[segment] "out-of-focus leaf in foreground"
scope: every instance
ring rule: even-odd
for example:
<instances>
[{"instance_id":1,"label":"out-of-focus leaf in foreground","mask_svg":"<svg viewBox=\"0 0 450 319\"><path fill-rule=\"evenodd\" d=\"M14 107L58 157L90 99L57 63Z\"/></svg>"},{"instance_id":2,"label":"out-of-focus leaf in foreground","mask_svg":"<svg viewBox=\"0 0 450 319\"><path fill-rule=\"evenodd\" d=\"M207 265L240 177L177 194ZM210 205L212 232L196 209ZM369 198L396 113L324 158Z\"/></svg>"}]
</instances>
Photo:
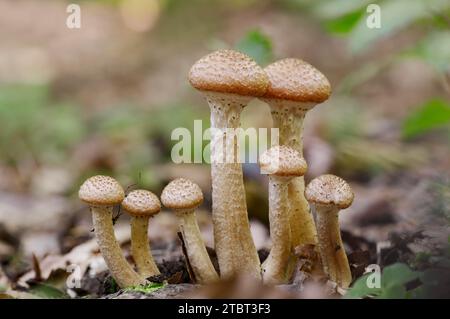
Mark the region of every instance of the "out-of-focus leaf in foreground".
<instances>
[{"instance_id":1,"label":"out-of-focus leaf in foreground","mask_svg":"<svg viewBox=\"0 0 450 319\"><path fill-rule=\"evenodd\" d=\"M418 279L420 277L420 273L412 270L405 264L400 263L396 263L385 268L381 275L381 288L368 288L367 281L368 277L373 274L367 274L359 278L348 292L346 297L351 298L373 297L378 298L408 298L406 287L406 284Z\"/></svg>"}]
</instances>

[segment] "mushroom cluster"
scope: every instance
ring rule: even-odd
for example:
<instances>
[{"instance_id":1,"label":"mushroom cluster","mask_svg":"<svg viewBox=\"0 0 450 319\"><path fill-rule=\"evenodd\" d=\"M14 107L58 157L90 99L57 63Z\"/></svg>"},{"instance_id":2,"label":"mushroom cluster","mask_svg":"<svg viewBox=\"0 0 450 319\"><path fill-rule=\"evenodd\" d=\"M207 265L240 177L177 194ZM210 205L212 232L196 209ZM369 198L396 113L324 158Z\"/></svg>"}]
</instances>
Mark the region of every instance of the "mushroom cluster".
<instances>
[{"instance_id":1,"label":"mushroom cluster","mask_svg":"<svg viewBox=\"0 0 450 319\"><path fill-rule=\"evenodd\" d=\"M214 234L214 243L219 266L218 271L214 268L201 235L194 210L203 203L203 194L199 186L190 180L179 178L169 183L162 192L161 201L164 206L174 211L179 220L179 227L194 280L200 284L206 284L241 274L249 275L270 285L290 283L298 262L294 252L296 247L303 245L313 245L318 251L324 271L332 281L343 287L348 287L352 280L351 272L340 233L338 213L351 205L354 195L349 185L342 179L333 175L324 175L313 179L305 189L304 175L308 166L303 156L302 129L306 113L316 105L328 99L331 93L330 83L322 73L306 62L298 59L286 59L275 62L264 69L247 55L231 50L220 50L204 56L192 66L189 75L189 83L206 97L211 116L211 130L212 219ZM121 287L128 287L147 283L148 278L160 274L152 255L148 238L149 218L160 212L161 204L157 196L147 190L136 190L125 196L123 189L115 179L105 176L94 176L85 181L79 192L80 199L90 205L96 235L100 250L111 273ZM240 115L244 107L256 97L268 104L271 110L273 126L279 130L279 143L261 154L259 161L262 174L269 175L269 217L272 246L267 259L261 264L251 233L246 203L243 174L237 150L240 124ZM131 248L137 271L127 262L114 236L112 217L112 207L119 204L131 215ZM315 214L311 213L310 204L315 207Z\"/></svg>"}]
</instances>

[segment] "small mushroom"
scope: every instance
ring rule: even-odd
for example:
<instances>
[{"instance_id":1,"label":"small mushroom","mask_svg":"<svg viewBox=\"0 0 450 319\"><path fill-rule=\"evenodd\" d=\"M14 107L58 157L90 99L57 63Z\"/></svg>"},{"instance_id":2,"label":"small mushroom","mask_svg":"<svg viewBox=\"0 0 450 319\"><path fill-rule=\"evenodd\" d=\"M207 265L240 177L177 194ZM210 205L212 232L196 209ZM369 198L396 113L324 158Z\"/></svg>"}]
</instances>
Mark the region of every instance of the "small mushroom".
<instances>
[{"instance_id":1,"label":"small mushroom","mask_svg":"<svg viewBox=\"0 0 450 319\"><path fill-rule=\"evenodd\" d=\"M264 152L260 157L260 161L261 173L269 175L269 211L270 233L272 241L272 247L269 255L262 266L262 274L264 282L270 284L282 284L287 283L290 279L288 268L292 250L288 194L288 186L293 178L304 175L308 166L300 153L289 147L285 146L275 146Z\"/></svg>"},{"instance_id":2,"label":"small mushroom","mask_svg":"<svg viewBox=\"0 0 450 319\"><path fill-rule=\"evenodd\" d=\"M348 183L341 178L336 176L327 174L318 177L311 181L306 188L305 195L309 202L315 205L316 215L316 222L318 234L320 253L324 270L328 275L332 281L345 288L349 286L352 280L352 277L347 257L341 237L338 216L340 210L347 208L352 204L354 197L352 190Z\"/></svg>"},{"instance_id":3,"label":"small mushroom","mask_svg":"<svg viewBox=\"0 0 450 319\"><path fill-rule=\"evenodd\" d=\"M124 198L124 190L116 180L109 176L97 175L86 180L81 186L79 190L79 198L90 206L93 218L94 230L101 253L111 273L118 285L122 288L144 284L146 280L133 270L129 263L127 262L115 237L113 225L113 206L121 203Z\"/></svg>"},{"instance_id":4,"label":"small mushroom","mask_svg":"<svg viewBox=\"0 0 450 319\"><path fill-rule=\"evenodd\" d=\"M146 278L160 274L160 272L153 258L149 244L148 233L149 218L150 218L160 212L161 206L160 202L157 196L151 192L146 190L134 190L128 194L122 202L122 206L131 216L131 247L132 255L138 269L139 274L143 277Z\"/></svg>"},{"instance_id":5,"label":"small mushroom","mask_svg":"<svg viewBox=\"0 0 450 319\"><path fill-rule=\"evenodd\" d=\"M199 186L191 181L183 178L179 178L174 180L167 185L162 192L161 199L163 205L170 209L174 210L180 221L180 230L185 244L189 262L192 267L196 281L200 284L206 284L214 282L219 279L218 275L209 257L196 220L195 210L203 201L203 195Z\"/></svg>"},{"instance_id":6,"label":"small mushroom","mask_svg":"<svg viewBox=\"0 0 450 319\"><path fill-rule=\"evenodd\" d=\"M189 74L189 80L192 86L200 91L205 95L211 111L211 164L212 186L212 208L215 244L221 275L226 278L242 273L250 274L260 279L260 263L256 248L251 235L247 211L242 168L236 157L237 141L236 134L226 129L235 129L240 127L240 117L242 109L254 98L265 94L268 84L267 76L258 64L245 54L231 50L220 50L207 55L195 63L192 67ZM224 148L226 153L224 157Z\"/></svg>"},{"instance_id":7,"label":"small mushroom","mask_svg":"<svg viewBox=\"0 0 450 319\"><path fill-rule=\"evenodd\" d=\"M306 62L298 59L288 58L270 64L264 69L269 79L269 86L263 100L270 106L274 127L279 128L280 145L286 145L293 148L303 156L303 146L302 133L305 114L317 104L326 101L331 94L330 84L326 77L318 70ZM310 212L309 206L304 196L304 190L305 186L303 177L297 177L289 184L290 220L293 247L303 244L317 244L317 236L313 218Z\"/></svg>"}]
</instances>

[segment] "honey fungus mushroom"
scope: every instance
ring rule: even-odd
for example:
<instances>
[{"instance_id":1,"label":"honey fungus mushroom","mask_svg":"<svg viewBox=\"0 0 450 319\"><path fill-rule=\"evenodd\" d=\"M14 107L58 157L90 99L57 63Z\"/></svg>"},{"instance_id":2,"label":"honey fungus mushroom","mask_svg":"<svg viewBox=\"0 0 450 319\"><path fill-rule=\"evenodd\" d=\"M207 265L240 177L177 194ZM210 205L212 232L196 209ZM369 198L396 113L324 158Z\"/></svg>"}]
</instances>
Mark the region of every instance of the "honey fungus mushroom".
<instances>
[{"instance_id":1,"label":"honey fungus mushroom","mask_svg":"<svg viewBox=\"0 0 450 319\"><path fill-rule=\"evenodd\" d=\"M260 262L252 237L248 218L242 168L235 153L237 146L237 138L235 131L228 130L239 128L241 111L254 97L265 95L268 85L268 79L261 67L253 60L245 54L231 50L220 50L207 55L202 58L193 65L189 74L189 81L192 86L203 93L209 105L211 113L211 164L212 186L212 207L215 247L218 259L221 275L226 278L243 272L252 275L256 278L260 279Z\"/></svg>"},{"instance_id":2,"label":"honey fungus mushroom","mask_svg":"<svg viewBox=\"0 0 450 319\"><path fill-rule=\"evenodd\" d=\"M79 198L84 202L88 204L92 213L94 230L98 245L101 253L114 279L121 288L135 286L146 283L146 280L133 270L129 263L127 262L115 237L113 225L113 206L121 203L124 198L124 191L120 184L113 178L108 176L98 175L89 178L82 184L79 190Z\"/></svg>"},{"instance_id":3,"label":"honey fungus mushroom","mask_svg":"<svg viewBox=\"0 0 450 319\"><path fill-rule=\"evenodd\" d=\"M128 194L122 202L122 206L127 213L131 216L131 247L132 255L138 269L139 274L143 277L146 278L160 274L160 272L153 258L149 244L148 231L149 219L160 212L161 208L160 202L157 196L151 192L146 190L134 190Z\"/></svg>"},{"instance_id":4,"label":"honey fungus mushroom","mask_svg":"<svg viewBox=\"0 0 450 319\"><path fill-rule=\"evenodd\" d=\"M347 208L352 204L354 197L352 190L348 183L341 178L334 175L327 174L318 177L312 180L308 185L305 192L306 197L310 203L315 205L316 215L316 223L318 235L320 255L324 269L330 279L345 288L349 286L352 280L352 277L347 257L341 237L338 217L340 210Z\"/></svg>"},{"instance_id":5,"label":"honey fungus mushroom","mask_svg":"<svg viewBox=\"0 0 450 319\"><path fill-rule=\"evenodd\" d=\"M262 100L270 106L273 122L273 126L279 129L279 143L290 147L299 152L303 157L303 142L302 138L303 124L306 113L318 104L328 99L331 93L330 83L322 73L311 65L301 59L288 58L273 63L264 68L269 80L269 86ZM317 236L313 218L304 195L304 178L301 176L296 178L289 184L288 195L290 206L290 223L293 247L303 244L317 244Z\"/></svg>"},{"instance_id":6,"label":"honey fungus mushroom","mask_svg":"<svg viewBox=\"0 0 450 319\"><path fill-rule=\"evenodd\" d=\"M183 178L172 180L164 189L161 196L161 200L164 206L174 211L179 219L180 223L180 229L184 242L189 261L195 276L195 281L200 284L206 284L214 282L219 279L218 275L210 259L200 232L196 218L195 210L203 201L203 195L199 186L191 181Z\"/></svg>"},{"instance_id":7,"label":"honey fungus mushroom","mask_svg":"<svg viewBox=\"0 0 450 319\"><path fill-rule=\"evenodd\" d=\"M281 284L288 283L290 279L290 274L288 270L289 262L292 256L292 248L288 194L288 186L293 178L304 175L308 166L298 151L286 146L275 146L264 152L260 157L261 174L269 174L269 212L270 234L272 241L272 247L268 256L262 266L262 274L264 283L273 284Z\"/></svg>"}]
</instances>

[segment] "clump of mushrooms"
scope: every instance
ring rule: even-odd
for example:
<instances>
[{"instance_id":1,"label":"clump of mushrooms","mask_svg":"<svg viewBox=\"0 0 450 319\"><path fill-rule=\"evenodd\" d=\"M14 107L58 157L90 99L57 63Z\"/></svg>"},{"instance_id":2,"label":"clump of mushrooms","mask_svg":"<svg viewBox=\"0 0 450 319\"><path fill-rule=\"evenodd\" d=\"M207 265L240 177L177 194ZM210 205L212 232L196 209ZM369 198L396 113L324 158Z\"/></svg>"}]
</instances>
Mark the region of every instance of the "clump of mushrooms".
<instances>
[{"instance_id":1,"label":"clump of mushrooms","mask_svg":"<svg viewBox=\"0 0 450 319\"><path fill-rule=\"evenodd\" d=\"M330 83L322 73L306 62L298 59L289 58L272 63L264 69L269 79L269 86L266 93L262 99L270 106L273 122L273 126L279 129L279 144L291 147L303 156L303 146L302 133L305 114L316 105L327 100L331 92ZM310 212L309 206L304 196L304 179L302 176L294 179L289 185L290 223L293 247L303 244L317 244L317 236L313 218Z\"/></svg>"},{"instance_id":2,"label":"clump of mushrooms","mask_svg":"<svg viewBox=\"0 0 450 319\"><path fill-rule=\"evenodd\" d=\"M308 184L305 194L309 202L315 205L317 230L318 234L320 255L324 269L330 279L345 288L349 286L352 280L352 276L342 240L340 231L338 215L340 210L347 208L352 204L354 195L349 184L339 177L327 174L317 177Z\"/></svg>"},{"instance_id":3,"label":"clump of mushrooms","mask_svg":"<svg viewBox=\"0 0 450 319\"><path fill-rule=\"evenodd\" d=\"M174 210L180 221L180 229L186 249L188 259L194 273L195 281L200 284L206 284L214 282L219 279L218 275L210 259L200 232L196 219L195 210L203 201L203 195L199 186L191 181L183 178L179 178L174 180L167 185L162 192L161 199L163 205L170 209Z\"/></svg>"},{"instance_id":4,"label":"clump of mushrooms","mask_svg":"<svg viewBox=\"0 0 450 319\"><path fill-rule=\"evenodd\" d=\"M307 164L298 151L286 146L275 146L264 152L260 157L260 161L261 173L269 175L269 210L270 236L272 240L272 247L269 255L262 266L262 274L264 282L270 284L282 284L287 283L290 279L290 275L288 272L288 267L291 256L292 249L289 208L288 195L288 186L293 178L304 175L307 168Z\"/></svg>"},{"instance_id":5,"label":"clump of mushrooms","mask_svg":"<svg viewBox=\"0 0 450 319\"><path fill-rule=\"evenodd\" d=\"M134 190L128 194L122 202L122 206L129 215L131 215L131 247L132 255L138 269L139 274L143 277L146 278L160 274L160 272L153 258L149 244L148 233L149 218L150 218L160 212L161 206L160 202L157 196L151 192L146 190Z\"/></svg>"},{"instance_id":6,"label":"clump of mushrooms","mask_svg":"<svg viewBox=\"0 0 450 319\"><path fill-rule=\"evenodd\" d=\"M241 273L246 273L252 275L256 278L260 278L260 261L251 235L247 211L242 168L234 153L237 148L237 137L232 134L228 129L235 129L240 127L240 115L243 108L254 98L265 94L268 86L268 80L266 74L258 64L245 54L231 50L220 50L207 55L195 63L192 67L189 74L189 80L192 86L200 91L205 95L211 111L211 164L212 186L212 207L215 247L218 259L221 275L226 278ZM224 148L227 154L223 156Z\"/></svg>"},{"instance_id":7,"label":"clump of mushrooms","mask_svg":"<svg viewBox=\"0 0 450 319\"><path fill-rule=\"evenodd\" d=\"M90 206L93 218L93 224L96 237L101 253L111 273L118 285L122 288L144 284L146 280L134 271L123 255L121 248L115 237L113 225L113 206L121 203L124 198L124 190L116 180L109 176L97 175L86 180L81 186L79 190L79 198Z\"/></svg>"},{"instance_id":8,"label":"clump of mushrooms","mask_svg":"<svg viewBox=\"0 0 450 319\"><path fill-rule=\"evenodd\" d=\"M323 175L311 181L306 190L303 177L308 167L303 157L302 133L305 114L317 104L326 101L331 94L330 84L324 75L308 63L297 59L284 59L267 66L264 70L245 54L231 50L220 50L207 55L193 65L189 74L189 83L205 95L211 112L211 130L212 215L214 230L214 241L222 279L241 274L250 275L269 284L282 284L290 281L295 262L292 249L303 244L318 245L320 255L324 270L332 281L343 287L348 287L353 279L341 237L338 216L340 210L350 206L354 196L350 186L342 179L333 175ZM148 226L149 218L160 211L160 202L153 193L143 190L132 191L125 199L124 190L114 178L100 175L88 178L79 189L79 198L90 205L97 239L101 252L110 271L120 287L134 286L146 283L146 278L160 273L151 254L148 238ZM272 147L260 156L261 172L269 175L269 216L272 247L267 260L261 265L251 234L248 218L242 168L236 152L240 115L244 107L257 96L270 105L274 125L280 132L279 145ZM203 201L203 194L198 185L187 179L179 178L169 183L162 192L161 201L168 208L174 210L179 220L180 229L196 282L207 285L220 279L209 257L196 220L195 210ZM115 238L112 219L112 206L122 203L125 210L131 215L132 251L139 273L135 272L125 259ZM315 206L316 224L311 214L308 202Z\"/></svg>"}]
</instances>

